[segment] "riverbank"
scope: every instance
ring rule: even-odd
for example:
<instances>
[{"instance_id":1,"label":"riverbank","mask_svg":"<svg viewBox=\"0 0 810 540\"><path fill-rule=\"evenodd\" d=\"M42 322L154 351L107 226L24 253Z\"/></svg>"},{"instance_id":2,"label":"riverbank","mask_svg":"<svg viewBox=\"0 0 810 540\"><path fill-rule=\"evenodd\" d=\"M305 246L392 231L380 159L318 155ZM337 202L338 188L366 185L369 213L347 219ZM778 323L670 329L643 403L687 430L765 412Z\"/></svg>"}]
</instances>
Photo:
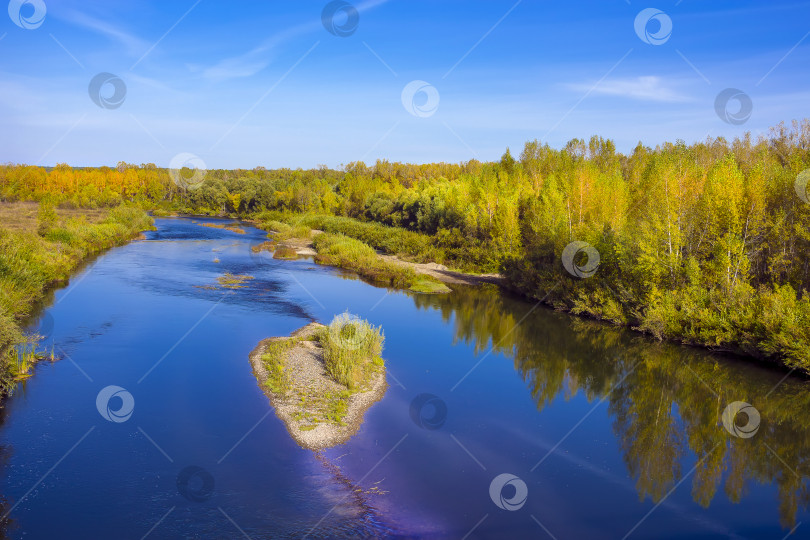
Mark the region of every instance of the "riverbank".
<instances>
[{"instance_id":1,"label":"riverbank","mask_svg":"<svg viewBox=\"0 0 810 540\"><path fill-rule=\"evenodd\" d=\"M37 349L38 336L25 336L21 326L31 315L34 308L44 298L47 291L60 284L66 284L72 272L87 258L106 249L125 243L139 236L142 231L153 227L153 222L146 213L138 208L121 206L108 210L59 209L46 204L28 203L0 203L0 302L0 394L7 394L17 380L27 375L33 362L45 354Z\"/></svg>"},{"instance_id":2,"label":"riverbank","mask_svg":"<svg viewBox=\"0 0 810 540\"><path fill-rule=\"evenodd\" d=\"M377 256L389 263L403 266L446 283L476 284L490 282L556 310L625 327L662 341L669 341L735 355L810 374L810 295L789 285L760 284L757 288L741 280L714 283L693 259L687 276L668 284L668 288L650 288L643 284L646 274L643 266L627 255L629 247L620 245L584 244L597 257L593 275L579 276L574 265L584 263L579 259L567 261L572 270L567 270L560 254L566 247L544 246L547 253L541 257L504 257L500 263L501 273L471 274L448 269L441 261L448 254L435 247L441 243L440 238L398 228L336 216L282 214L277 212L271 215L296 227L318 226L329 232L359 239L380 252ZM727 262L728 275L740 274L741 261ZM334 257L334 261L323 261L343 267L343 257ZM576 251L574 257L582 257L583 253Z\"/></svg>"},{"instance_id":3,"label":"riverbank","mask_svg":"<svg viewBox=\"0 0 810 540\"><path fill-rule=\"evenodd\" d=\"M273 235L275 246L269 244L266 248L275 248L274 258L294 258L298 256L313 256L316 263L352 270L364 278L375 283L419 293L440 294L452 292L450 288L445 285L443 281L458 283L462 281L440 273L431 265L415 265L379 253L370 246L361 241L342 234L333 234L301 225L293 225L273 220L259 225Z\"/></svg>"},{"instance_id":4,"label":"riverbank","mask_svg":"<svg viewBox=\"0 0 810 540\"><path fill-rule=\"evenodd\" d=\"M263 340L249 355L255 376L292 438L302 447L317 451L346 442L358 431L368 408L381 399L386 391L385 369L381 359L373 351L367 359L369 369L359 377L357 384L339 382L326 357L330 348L344 348L363 356L367 344L351 341L358 337L367 339L360 322L333 322L329 327L316 323L311 323L295 331L288 337L273 337ZM358 332L347 337L343 335L348 327Z\"/></svg>"}]
</instances>

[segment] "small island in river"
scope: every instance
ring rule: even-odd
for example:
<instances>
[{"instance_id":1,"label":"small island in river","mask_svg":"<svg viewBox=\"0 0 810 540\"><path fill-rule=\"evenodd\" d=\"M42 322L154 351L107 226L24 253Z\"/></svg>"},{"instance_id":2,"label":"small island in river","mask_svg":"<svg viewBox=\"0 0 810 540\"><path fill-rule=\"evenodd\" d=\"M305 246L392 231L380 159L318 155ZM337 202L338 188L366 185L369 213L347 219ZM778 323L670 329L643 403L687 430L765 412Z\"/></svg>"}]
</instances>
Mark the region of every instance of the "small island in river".
<instances>
[{"instance_id":1,"label":"small island in river","mask_svg":"<svg viewBox=\"0 0 810 540\"><path fill-rule=\"evenodd\" d=\"M387 388L384 362L381 356L384 339L381 329L345 313L335 317L328 326L313 322L295 331L288 337L273 337L263 340L249 355L256 378L292 437L302 447L314 450L320 450L346 442L358 431L368 408L381 399Z\"/></svg>"}]
</instances>

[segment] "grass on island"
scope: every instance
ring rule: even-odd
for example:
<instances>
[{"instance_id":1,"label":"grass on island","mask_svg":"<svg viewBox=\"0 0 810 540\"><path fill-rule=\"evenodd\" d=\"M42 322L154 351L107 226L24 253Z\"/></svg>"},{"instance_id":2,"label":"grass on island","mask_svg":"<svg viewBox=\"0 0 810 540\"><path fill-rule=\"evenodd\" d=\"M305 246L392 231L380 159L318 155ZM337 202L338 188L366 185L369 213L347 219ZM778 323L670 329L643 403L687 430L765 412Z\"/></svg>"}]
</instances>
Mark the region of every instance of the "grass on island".
<instances>
[{"instance_id":1,"label":"grass on island","mask_svg":"<svg viewBox=\"0 0 810 540\"><path fill-rule=\"evenodd\" d=\"M325 422L343 426L345 417L348 412L348 403L352 395L369 389L375 375L384 369L384 362L381 355L385 338L380 328L344 313L335 317L331 323L308 339L318 342L322 349L324 365L329 376L343 388L335 391L323 392L308 388L293 388L286 370L285 358L287 353L306 339L297 337L274 340L266 345L262 360L267 372L266 386L276 395L296 401L300 408L294 419L302 423L298 429L305 431L313 429L319 424Z\"/></svg>"},{"instance_id":2,"label":"grass on island","mask_svg":"<svg viewBox=\"0 0 810 540\"><path fill-rule=\"evenodd\" d=\"M281 221L273 220L262 222L261 228L271 232L273 239L278 242L282 242L286 240L295 239L308 239L312 234L312 229L306 225L298 224L292 225Z\"/></svg>"},{"instance_id":3,"label":"grass on island","mask_svg":"<svg viewBox=\"0 0 810 540\"><path fill-rule=\"evenodd\" d=\"M251 251L254 253L259 253L263 251L273 251L277 244L273 241L266 241L262 243L251 247Z\"/></svg>"},{"instance_id":4,"label":"grass on island","mask_svg":"<svg viewBox=\"0 0 810 540\"><path fill-rule=\"evenodd\" d=\"M237 289L244 288L246 282L255 278L249 275L234 274L227 272L217 278L217 281L221 287L228 289Z\"/></svg>"},{"instance_id":5,"label":"grass on island","mask_svg":"<svg viewBox=\"0 0 810 540\"><path fill-rule=\"evenodd\" d=\"M200 226L211 228L222 229L237 233L238 234L246 234L246 231L240 227L238 223L227 224L205 223L199 223Z\"/></svg>"},{"instance_id":6,"label":"grass on island","mask_svg":"<svg viewBox=\"0 0 810 540\"><path fill-rule=\"evenodd\" d=\"M411 267L381 259L373 248L360 241L341 234L321 233L314 238L314 244L317 251L315 261L321 264L331 265L352 270L364 277L374 282L393 287L407 289L415 292L436 293L449 291L446 285L431 276L417 274Z\"/></svg>"},{"instance_id":7,"label":"grass on island","mask_svg":"<svg viewBox=\"0 0 810 540\"><path fill-rule=\"evenodd\" d=\"M297 258L298 254L296 249L292 247L283 245L279 245L275 250L273 256L274 259L292 260Z\"/></svg>"},{"instance_id":8,"label":"grass on island","mask_svg":"<svg viewBox=\"0 0 810 540\"><path fill-rule=\"evenodd\" d=\"M284 357L287 352L300 343L300 339L295 338L273 340L266 345L262 360L267 370L268 375L265 383L274 394L285 396L290 388L288 377L286 375Z\"/></svg>"},{"instance_id":9,"label":"grass on island","mask_svg":"<svg viewBox=\"0 0 810 540\"><path fill-rule=\"evenodd\" d=\"M323 354L326 370L335 381L346 386L351 392L366 388L375 374L385 367L381 355L384 342L384 336L380 327L375 327L366 321L354 318L347 312L334 317L331 323L317 334L317 338L323 349Z\"/></svg>"},{"instance_id":10,"label":"grass on island","mask_svg":"<svg viewBox=\"0 0 810 540\"><path fill-rule=\"evenodd\" d=\"M0 392L8 392L14 387L14 382L29 373L31 365L37 360L47 357L48 353L37 350L38 336L25 336L19 326L31 313L33 307L44 298L46 292L53 284L66 281L82 260L92 254L122 243L153 227L151 218L139 207L121 206L106 210L87 210L61 209L47 203L5 203L0 206L0 299Z\"/></svg>"},{"instance_id":11,"label":"grass on island","mask_svg":"<svg viewBox=\"0 0 810 540\"><path fill-rule=\"evenodd\" d=\"M297 249L293 243L305 241L307 242L312 235L312 231L308 226L292 225L279 221L270 220L263 223L259 226L270 233L267 235L273 239L252 248L254 252L259 252L263 250L274 250L273 259L279 259L289 260L298 258Z\"/></svg>"}]
</instances>

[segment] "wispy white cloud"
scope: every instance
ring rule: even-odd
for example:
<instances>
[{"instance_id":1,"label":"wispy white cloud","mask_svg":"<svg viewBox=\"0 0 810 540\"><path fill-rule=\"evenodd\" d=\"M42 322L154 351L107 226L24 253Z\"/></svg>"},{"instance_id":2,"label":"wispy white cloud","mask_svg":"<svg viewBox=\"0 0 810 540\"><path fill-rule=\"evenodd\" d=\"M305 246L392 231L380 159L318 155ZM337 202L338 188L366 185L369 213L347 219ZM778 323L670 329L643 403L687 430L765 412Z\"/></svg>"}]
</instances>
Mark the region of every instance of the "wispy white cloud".
<instances>
[{"instance_id":1,"label":"wispy white cloud","mask_svg":"<svg viewBox=\"0 0 810 540\"><path fill-rule=\"evenodd\" d=\"M320 19L314 19L284 30L262 41L259 45L247 52L239 55L223 59L213 65L205 67L193 65L188 66L192 71L200 72L204 78L219 81L233 78L248 77L252 76L266 68L275 58L279 46L299 36L324 30ZM369 0L354 6L360 13L388 2L390 0Z\"/></svg>"},{"instance_id":2,"label":"wispy white cloud","mask_svg":"<svg viewBox=\"0 0 810 540\"><path fill-rule=\"evenodd\" d=\"M597 94L619 96L637 100L665 102L687 102L693 100L688 96L682 94L659 77L655 76L641 76L636 78L606 80L593 88L593 84L582 83L570 84L567 87L578 92L590 92Z\"/></svg>"},{"instance_id":3,"label":"wispy white cloud","mask_svg":"<svg viewBox=\"0 0 810 540\"><path fill-rule=\"evenodd\" d=\"M256 47L243 54L223 59L209 67L189 66L193 71L200 71L204 78L218 81L228 79L252 76L264 69L274 60L277 47L283 43L292 39L297 36L310 32L314 24L304 24L286 30L264 41Z\"/></svg>"},{"instance_id":4,"label":"wispy white cloud","mask_svg":"<svg viewBox=\"0 0 810 540\"><path fill-rule=\"evenodd\" d=\"M133 55L140 55L149 47L149 43L110 23L93 17L77 11L67 10L61 13L61 18L68 22L103 35L115 42L119 43L126 49L128 54Z\"/></svg>"}]
</instances>

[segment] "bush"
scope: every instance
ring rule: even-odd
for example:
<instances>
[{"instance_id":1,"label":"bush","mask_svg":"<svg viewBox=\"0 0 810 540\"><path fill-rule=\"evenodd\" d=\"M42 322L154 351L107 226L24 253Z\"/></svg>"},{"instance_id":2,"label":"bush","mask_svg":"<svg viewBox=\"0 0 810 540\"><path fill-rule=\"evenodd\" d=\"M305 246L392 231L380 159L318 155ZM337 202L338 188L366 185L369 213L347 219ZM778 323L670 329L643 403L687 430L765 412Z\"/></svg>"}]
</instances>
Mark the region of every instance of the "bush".
<instances>
[{"instance_id":1,"label":"bush","mask_svg":"<svg viewBox=\"0 0 810 540\"><path fill-rule=\"evenodd\" d=\"M353 391L363 388L369 384L372 376L383 368L384 363L381 357L384 341L384 336L380 327L375 327L366 321L358 319L347 312L335 316L331 323L318 334L318 340L323 348L325 366L327 371L333 379Z\"/></svg>"}]
</instances>

